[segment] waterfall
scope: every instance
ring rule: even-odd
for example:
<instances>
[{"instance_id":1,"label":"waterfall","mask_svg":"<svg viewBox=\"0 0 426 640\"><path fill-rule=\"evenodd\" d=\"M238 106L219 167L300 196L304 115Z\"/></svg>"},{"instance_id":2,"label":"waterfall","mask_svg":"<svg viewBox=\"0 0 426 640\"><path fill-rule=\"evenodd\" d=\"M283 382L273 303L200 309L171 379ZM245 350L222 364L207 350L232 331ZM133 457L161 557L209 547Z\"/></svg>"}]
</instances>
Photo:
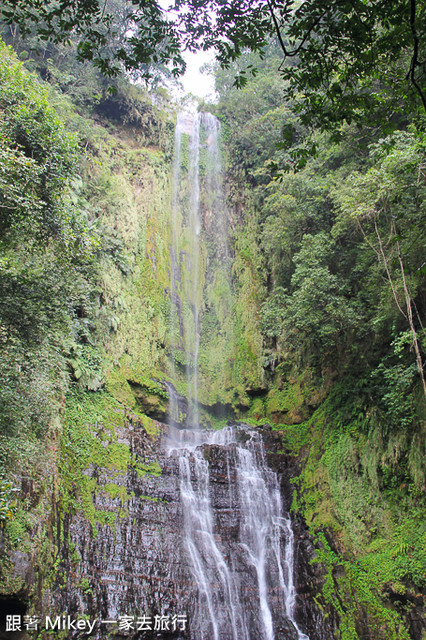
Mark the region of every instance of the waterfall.
<instances>
[{"instance_id":1,"label":"waterfall","mask_svg":"<svg viewBox=\"0 0 426 640\"><path fill-rule=\"evenodd\" d=\"M199 321L200 305L199 301L200 237L201 226L199 206L200 194L199 172L200 148L200 116L199 112L194 116L190 153L189 181L190 193L190 217L189 222L190 242L189 297L193 321L193 333L186 332L186 352L188 395L193 401L192 416L188 412L187 424L197 427L199 423L198 390L198 360L200 340Z\"/></svg>"},{"instance_id":2,"label":"waterfall","mask_svg":"<svg viewBox=\"0 0 426 640\"><path fill-rule=\"evenodd\" d=\"M310 640L299 628L294 617L296 595L294 585L294 540L290 517L282 512L279 481L276 473L268 468L262 439L258 433L248 427L236 426L217 431L171 430L167 444L169 455L177 458L183 519L183 542L189 567L194 581L194 606L191 612L190 637L195 640ZM221 476L219 482L211 478L212 469ZM220 469L215 468L212 459L221 461Z\"/></svg>"},{"instance_id":3,"label":"waterfall","mask_svg":"<svg viewBox=\"0 0 426 640\"><path fill-rule=\"evenodd\" d=\"M181 174L182 140L183 127L182 118L182 114L178 114L175 130L172 183L171 226L170 259L171 263L170 278L171 289L170 294L171 301L170 324L171 343L175 345L178 341L178 336L182 335L183 331L181 323L180 300L179 294L180 282L180 273L178 247L179 227L179 189ZM166 383L169 395L169 419L175 423L179 423L179 411L176 391L170 383ZM174 358L171 358L171 375L173 380L176 380L176 368Z\"/></svg>"},{"instance_id":4,"label":"waterfall","mask_svg":"<svg viewBox=\"0 0 426 640\"><path fill-rule=\"evenodd\" d=\"M268 468L262 439L256 431L242 426L228 427L219 431L200 430L199 389L199 364L203 283L215 282L216 268L230 282L231 261L219 147L219 122L210 114L184 115L180 114L176 125L172 196L171 264L171 375L175 385L168 383L170 403L170 425L166 445L168 455L176 459L181 500L183 552L193 583L192 611L188 612L191 640L307 640L294 619L296 598L294 583L294 538L289 514L282 514L279 480L276 473ZM203 234L213 227L217 239L206 260L203 250ZM188 403L186 418L182 419L176 387L185 384ZM203 187L205 198L201 214L200 195ZM226 314L226 299L221 306L222 315ZM219 474L214 482L211 474Z\"/></svg>"},{"instance_id":5,"label":"waterfall","mask_svg":"<svg viewBox=\"0 0 426 640\"><path fill-rule=\"evenodd\" d=\"M201 298L200 293L200 242L201 224L199 207L200 193L199 173L200 167L200 130L201 114L178 114L175 136L175 146L173 164L171 244L171 318L170 322L172 338L171 343L174 351L171 368L172 380L177 380L176 359L178 351L185 364L187 390L186 394L191 403L187 408L186 425L198 427L199 421L198 394L198 361L200 338L199 319ZM181 422L175 394L170 395L170 413L173 422ZM183 153L185 149L185 164L183 167ZM187 144L183 150L183 141ZM182 184L185 188L182 194Z\"/></svg>"}]
</instances>

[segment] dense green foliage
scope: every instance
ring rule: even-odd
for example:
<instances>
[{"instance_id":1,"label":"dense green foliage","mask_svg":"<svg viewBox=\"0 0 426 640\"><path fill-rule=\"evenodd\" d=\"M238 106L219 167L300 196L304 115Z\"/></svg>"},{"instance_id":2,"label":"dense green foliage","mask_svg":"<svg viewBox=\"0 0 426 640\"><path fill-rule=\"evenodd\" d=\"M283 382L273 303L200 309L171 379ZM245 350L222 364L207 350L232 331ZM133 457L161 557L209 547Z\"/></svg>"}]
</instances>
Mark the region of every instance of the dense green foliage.
<instances>
[{"instance_id":1,"label":"dense green foliage","mask_svg":"<svg viewBox=\"0 0 426 640\"><path fill-rule=\"evenodd\" d=\"M1 53L1 187L1 325L2 356L1 379L2 408L1 417L2 456L11 456L14 463L32 453L33 438L45 435L50 418L66 387L66 364L64 359L80 327L71 310L87 298L83 263L90 264L96 244L87 227L84 211L74 206L72 177L75 170L77 148L75 136L64 131L64 124L49 104L50 92L25 72L11 53L2 46Z\"/></svg>"},{"instance_id":2,"label":"dense green foliage","mask_svg":"<svg viewBox=\"0 0 426 640\"><path fill-rule=\"evenodd\" d=\"M338 608L341 639L350 640L362 637L360 606L365 610L374 638L410 638L406 616L415 605L424 580L425 533L423 528L425 391L424 384L426 275L424 263L426 173L424 132L412 121L390 134L364 122L362 129L343 121L331 135L314 130L309 137L316 149L314 157L304 154L303 125L288 106L284 107L275 70L277 49L271 46L268 57L262 61L247 54L237 65L259 65L260 73L237 92L231 79L240 69L216 72L220 99L217 111L227 136L230 199L241 225L236 230L236 267L243 261L256 275L248 278L248 293L237 287L239 299L253 301L252 320L262 354L264 388L253 401L248 413L257 424L269 418L283 434L284 445L299 457L302 470L293 509L303 513L318 540L318 560L329 567L329 579L323 587L324 605ZM275 144L282 131L293 131L285 146Z\"/></svg>"},{"instance_id":3,"label":"dense green foliage","mask_svg":"<svg viewBox=\"0 0 426 640\"><path fill-rule=\"evenodd\" d=\"M172 64L174 75L186 68L179 48L214 48L222 66L228 66L247 50L259 52L264 56L272 33L278 38L281 56L293 64L280 67L283 76L289 83L287 94L294 99L293 110L300 112L302 120L330 130L344 119L348 122L362 122L366 115L390 129L405 121L407 103L416 110L426 110L426 72L424 59L426 40L424 3L413 0L400 0L390 3L367 0L307 0L303 2L266 0L179 0L171 1L167 12L157 1L124 3L77 0L55 3L34 0L4 1L0 15L13 30L19 29L24 36L36 34L39 39L55 43L74 40L79 60L93 60L98 67L109 74L116 74L123 68L144 77L152 77L159 65ZM237 86L245 85L249 74L257 71L258 63L251 64L240 69L235 78Z\"/></svg>"},{"instance_id":4,"label":"dense green foliage","mask_svg":"<svg viewBox=\"0 0 426 640\"><path fill-rule=\"evenodd\" d=\"M141 329L134 339L134 349L148 351L144 357L133 352L131 347L114 347L114 336L119 325L128 323L127 316L134 313L132 303L141 304L134 292L132 273L140 287L152 288L147 257L138 255L138 244L143 240L155 247L155 229L166 221L155 215L152 229L148 222L158 204L152 200L149 209L141 187L138 201L130 184L139 181L139 167L146 163L151 181L158 179L165 186L166 175L161 176L162 153L156 149L138 150L124 140L120 143L98 127L89 127L85 120L73 112L71 106L25 71L10 52L3 47L1 73L2 136L1 149L1 338L3 345L1 430L12 446L12 435L41 437L46 431L55 402L60 403L68 385L68 372L71 367L74 378L93 389L99 388L103 377L102 364L107 354L116 363L125 348L137 360L143 357L152 364L153 347L141 340ZM158 120L149 132L154 145L158 144L166 124ZM154 316L161 335L161 311L146 309L147 318ZM139 101L155 122L155 111L141 95ZM24 457L32 445L21 445L13 455ZM117 227L116 212L125 204L126 212ZM56 104L62 114L59 118L51 104ZM164 271L158 275L166 283L167 275ZM162 200L167 200L167 189L163 189ZM115 159L112 168L108 160L112 155ZM117 102L127 99L118 93ZM162 297L155 305L165 305ZM144 129L142 125L140 136L144 141ZM3 451L12 454L7 446Z\"/></svg>"},{"instance_id":5,"label":"dense green foliage","mask_svg":"<svg viewBox=\"0 0 426 640\"><path fill-rule=\"evenodd\" d=\"M401 114L401 106L408 101L426 109L424 51L425 45L424 4L415 0L400 0L394 4L373 2L368 0L342 1L308 0L304 2L263 0L253 2L202 0L177 0L176 6L183 10L182 21L186 28L186 36L191 43L214 47L218 50L220 63L227 66L247 49L265 54L271 33L278 38L280 53L287 62L294 61L294 65L281 67L283 77L289 81L290 95L295 98L302 90L303 96L297 102L297 109L303 112L302 120L314 118L321 126L328 126L342 120L356 120L374 110L375 121L386 113ZM253 62L245 69L240 68L236 78L247 82L247 70L257 70L258 64Z\"/></svg>"},{"instance_id":6,"label":"dense green foliage","mask_svg":"<svg viewBox=\"0 0 426 640\"><path fill-rule=\"evenodd\" d=\"M172 62L174 74L180 73L185 66L180 52L178 38L159 4L154 0L147 2L124 2L113 0L103 3L94 0L67 0L57 3L40 0L25 0L11 1L7 0L1 4L0 17L14 31L19 30L23 36L36 36L35 49L39 48L42 43L75 43L77 59L81 61L90 60L103 72L114 76L124 69L131 71L138 77L152 78L158 65Z\"/></svg>"},{"instance_id":7,"label":"dense green foliage","mask_svg":"<svg viewBox=\"0 0 426 640\"><path fill-rule=\"evenodd\" d=\"M11 50L1 45L0 56L1 91L0 194L1 253L0 272L0 337L2 345L0 360L0 524L2 549L27 553L42 588L55 578L60 562L57 549L51 545L45 531L52 526L52 503L60 505L61 518L80 508L95 528L98 522L114 523L95 511L90 496L94 487L85 484L84 467L95 455L97 463L108 465L96 448L97 440L89 430L91 412L98 412L93 419L101 422L108 410L109 455L118 452L112 463L119 468L127 468L125 452L116 441L113 425L119 427L124 417L115 410L124 402L134 422L153 432L152 420L141 414L146 403L160 404L156 393L168 394L151 380L155 368L164 362L164 337L169 314L165 291L168 280L168 164L172 127L165 112L154 106L148 95L120 79L115 95L90 102L84 82L90 77L92 90L102 96L103 81L86 67L79 68L71 58L61 67L50 61L48 78L63 91L56 90L26 70ZM0 567L2 594L24 592L31 598L30 585L15 572L6 552ZM158 465L132 462L135 473L158 473ZM125 504L125 492L111 481L105 490ZM29 60L20 50L29 67L46 68L42 59ZM81 419L66 422L66 415Z\"/></svg>"},{"instance_id":8,"label":"dense green foliage","mask_svg":"<svg viewBox=\"0 0 426 640\"><path fill-rule=\"evenodd\" d=\"M424 5L401 0L395 3L307 1L290 13L292 2L206 2L176 2L184 42L217 46L226 69L216 71L219 104L211 107L221 120L233 235L233 250L220 244L221 228L206 230L202 242L198 291L181 306L190 326L194 302L201 307L200 399L206 409L231 411L256 425L269 421L282 435L284 448L299 458L300 470L293 507L309 524L326 577L318 604L339 614L341 640L361 639L363 618L377 640L409 640L411 613L417 605L425 576L424 477L426 270L425 266L426 138L421 110L424 99ZM114 3L103 17L97 4L76 1L58 21L58 4L15 2L17 13L4 15L27 29L28 9L45 12L38 32L50 39L34 58L28 55L36 34L30 29L24 42L13 24L4 31L27 67L3 44L0 51L0 525L9 547L31 553L31 536L40 552L40 584L56 567L45 533L53 496L62 516L82 510L96 535L99 525L114 526L115 516L95 508L95 497L105 489L124 513L129 494L121 483L110 482L103 488L85 473L92 464L119 476L132 469L139 474L160 472L154 461L137 465L117 435L125 427L123 415L150 432L154 425L147 415L166 416L168 355L173 356L181 395L189 395L183 351L171 335L169 189L172 130L165 93L152 96L121 78L112 81L116 93L92 67L77 60L95 57L101 70L118 62L131 69L142 61L141 75L166 72L161 65L171 56L181 60L157 3L139 3L140 15L127 15ZM6 561L2 576L7 593L17 593L24 586ZM202 181L214 179L202 150L199 164ZM73 32L67 56L62 38L82 15L81 28ZM126 43L125 30L138 23L145 35ZM200 196L204 214L217 207L203 187ZM108 47L107 30L115 30L120 44ZM188 170L188 140L183 142L182 166ZM184 252L190 241L184 230L178 244ZM281 39L271 44L270 35L277 28ZM210 13L198 11L215 5L217 20ZM23 470L31 469L26 489ZM277 74L284 53L287 61Z\"/></svg>"}]
</instances>

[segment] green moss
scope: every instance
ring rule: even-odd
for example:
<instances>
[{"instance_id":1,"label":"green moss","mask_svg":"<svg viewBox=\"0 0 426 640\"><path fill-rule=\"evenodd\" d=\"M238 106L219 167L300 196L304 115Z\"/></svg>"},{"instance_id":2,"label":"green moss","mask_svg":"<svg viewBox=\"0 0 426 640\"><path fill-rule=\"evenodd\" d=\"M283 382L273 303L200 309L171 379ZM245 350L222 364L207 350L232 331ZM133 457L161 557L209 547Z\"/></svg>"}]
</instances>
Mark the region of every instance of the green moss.
<instances>
[{"instance_id":1,"label":"green moss","mask_svg":"<svg viewBox=\"0 0 426 640\"><path fill-rule=\"evenodd\" d=\"M290 424L292 425L280 424L274 425L274 429L281 431L284 447L294 455L299 455L302 448L308 445L310 436L309 427L309 421L306 421L299 424Z\"/></svg>"},{"instance_id":2,"label":"green moss","mask_svg":"<svg viewBox=\"0 0 426 640\"><path fill-rule=\"evenodd\" d=\"M220 430L227 426L230 418L228 417L218 417L214 415L211 415L208 411L202 410L200 416L200 420L201 424L205 425L209 428L216 430Z\"/></svg>"},{"instance_id":3,"label":"green moss","mask_svg":"<svg viewBox=\"0 0 426 640\"><path fill-rule=\"evenodd\" d=\"M122 404L130 408L134 408L136 404L136 400L129 384L122 372L118 369L114 369L107 375L106 386L107 391L117 400Z\"/></svg>"},{"instance_id":4,"label":"green moss","mask_svg":"<svg viewBox=\"0 0 426 640\"><path fill-rule=\"evenodd\" d=\"M168 399L168 392L161 383L145 375L135 373L131 373L128 379L128 381L136 384L145 389L153 395L160 397L164 399ZM164 374L159 373L159 377L163 377Z\"/></svg>"},{"instance_id":5,"label":"green moss","mask_svg":"<svg viewBox=\"0 0 426 640\"><path fill-rule=\"evenodd\" d=\"M129 499L125 487L111 482L101 485L91 473L94 468L105 471L110 478L125 475L131 460L129 445L116 441L116 430L125 428L125 410L114 398L105 393L80 393L69 395L66 410L66 421L62 443L62 450L60 466L62 494L60 500L63 510L68 511L82 510L86 519L91 523L94 536L98 535L96 523L114 526L117 514L99 510L95 506L96 496L99 491L105 491L113 498L120 497L122 507Z\"/></svg>"},{"instance_id":6,"label":"green moss","mask_svg":"<svg viewBox=\"0 0 426 640\"><path fill-rule=\"evenodd\" d=\"M325 583L321 593L326 604L337 610L341 619L340 632L345 640L358 640L357 630L361 608L367 613L371 630L377 640L408 640L409 635L404 625L403 608L394 608L392 597L410 602L422 587L426 570L425 556L426 535L421 526L423 507L416 497L398 487L386 492L380 489L378 466L383 458L383 447L371 432L368 436L359 432L359 422L357 416L353 423L348 422L339 433L336 427L335 406L340 413L343 405L326 399L306 422L301 425L282 426L284 442L300 455L303 461L301 477L295 482L298 488L291 507L301 512L317 540L318 552L317 561L323 563L327 570ZM301 427L304 432L302 439L297 432ZM334 539L334 551L327 542Z\"/></svg>"},{"instance_id":7,"label":"green moss","mask_svg":"<svg viewBox=\"0 0 426 640\"><path fill-rule=\"evenodd\" d=\"M161 469L160 465L156 462L144 463L137 462L133 465L137 473L138 477L143 477L147 474L157 476L161 475Z\"/></svg>"},{"instance_id":8,"label":"green moss","mask_svg":"<svg viewBox=\"0 0 426 640\"><path fill-rule=\"evenodd\" d=\"M16 513L13 519L6 522L4 529L10 546L15 549L18 548L23 552L31 550L31 545L28 539L28 531L31 527L31 520L27 512L21 508Z\"/></svg>"},{"instance_id":9,"label":"green moss","mask_svg":"<svg viewBox=\"0 0 426 640\"><path fill-rule=\"evenodd\" d=\"M322 591L322 595L327 606L331 606L338 612L340 620L339 629L342 639L349 640L359 640L357 630L358 626L359 606L364 607L368 614L370 630L378 640L409 640L410 636L403 623L400 613L394 610L390 602L383 602L383 583L379 577L383 572L392 571L394 567L388 558L380 558L384 564L374 563L374 570L368 570L363 560L347 560L332 550L325 536L320 533L317 543L319 547L315 561L323 564L326 568L326 578ZM406 587L401 583L396 585L396 593L406 594ZM395 576L389 575L390 580L395 584Z\"/></svg>"},{"instance_id":10,"label":"green moss","mask_svg":"<svg viewBox=\"0 0 426 640\"><path fill-rule=\"evenodd\" d=\"M61 472L61 492L60 503L63 510L70 512L81 510L86 518L91 524L94 537L98 536L98 526L108 525L114 529L117 518L127 517L126 505L132 497L121 482L114 482L114 478L123 478L131 467L135 469L139 477L149 474L156 476L161 475L161 468L156 461L142 462L132 459L128 443L118 441L126 431L129 412L114 398L106 393L90 393L76 392L68 398L60 468ZM103 491L113 500L119 500L121 506L113 511L99 510L96 506L96 498ZM157 435L158 430L155 422L146 416L133 414L134 425L140 424L153 434ZM107 482L98 480L98 475L107 478ZM99 474L93 474L94 469L98 470Z\"/></svg>"},{"instance_id":11,"label":"green moss","mask_svg":"<svg viewBox=\"0 0 426 640\"><path fill-rule=\"evenodd\" d=\"M78 551L75 547L76 546L71 544L69 549L70 555L70 560L73 565L78 565L81 561L81 557Z\"/></svg>"},{"instance_id":12,"label":"green moss","mask_svg":"<svg viewBox=\"0 0 426 640\"><path fill-rule=\"evenodd\" d=\"M82 579L79 585L78 585L82 592L86 594L87 595L93 595L93 589L92 589L88 578L82 578Z\"/></svg>"},{"instance_id":13,"label":"green moss","mask_svg":"<svg viewBox=\"0 0 426 640\"><path fill-rule=\"evenodd\" d=\"M309 372L304 372L294 377L289 375L289 380L282 383L279 368L275 376L275 384L269 392L266 401L266 407L267 417L276 423L293 424L304 422L309 417L310 411L307 403L311 401L312 393L311 383L309 377Z\"/></svg>"},{"instance_id":14,"label":"green moss","mask_svg":"<svg viewBox=\"0 0 426 640\"><path fill-rule=\"evenodd\" d=\"M144 428L149 435L153 437L157 437L160 433L160 428L159 423L148 416L138 413L138 415Z\"/></svg>"},{"instance_id":15,"label":"green moss","mask_svg":"<svg viewBox=\"0 0 426 640\"><path fill-rule=\"evenodd\" d=\"M253 400L250 406L249 415L256 420L261 420L266 417L266 412L264 399L259 397Z\"/></svg>"},{"instance_id":16,"label":"green moss","mask_svg":"<svg viewBox=\"0 0 426 640\"><path fill-rule=\"evenodd\" d=\"M267 399L267 410L269 414L286 411L288 410L287 401L287 396L285 392L281 390L274 388L269 391Z\"/></svg>"},{"instance_id":17,"label":"green moss","mask_svg":"<svg viewBox=\"0 0 426 640\"><path fill-rule=\"evenodd\" d=\"M156 116L147 127L126 131L125 126L101 126L80 106L78 115L69 100L23 69L12 52L0 45L4 89L16 85L5 104L2 123L5 132L14 120L7 120L9 104L23 115L31 102L23 129L31 159L18 170L36 169L36 149L44 149L41 160L43 184L49 223L61 239L39 244L42 259L37 259L35 232L44 215L31 222L31 215L20 215L20 224L29 230L29 236L19 235L26 286L33 281L37 285L31 306L25 298L22 308L30 311L23 324L40 328L40 336L22 349L22 362L12 362L10 379L15 380L17 370L28 370L29 386L6 390L9 398L16 398L25 410L24 414L3 412L7 432L19 424L20 433L3 456L13 466L18 460L20 468L12 469L19 476L23 468L30 476L31 500L23 499L4 532L5 557L16 549L33 554L37 588L54 579L59 569L52 563L53 546L45 530L54 522L59 522L58 541L63 544L65 517L79 511L91 524L95 535L102 524L114 527L117 517L124 517L129 496L120 482L132 463L125 433L129 419L152 434L158 434L158 424L145 416L136 417L137 401L128 380L144 386L151 400L163 404L168 394L152 378L162 379L166 363L164 344L170 312L166 290L169 278L169 165L164 153L173 137L166 114L150 107L147 111ZM13 578L13 565L3 561L0 580L11 592L28 591L19 578ZM98 492L106 492L119 506L115 513L96 509ZM31 212L38 212L37 182L25 180L25 185L36 185L29 201ZM74 390L68 394L62 426L63 403L72 370ZM21 281L20 263L12 261L13 277ZM1 350L8 358L18 346L14 336L12 346ZM160 473L154 461L146 465L146 473ZM13 144L12 156L21 155L21 145ZM42 314L33 321L31 314L39 304ZM79 563L78 553L70 549L73 564ZM132 99L136 109L140 101L140 89ZM44 163L51 152L58 162ZM52 179L56 186L54 195L49 190ZM2 269L12 259L5 254ZM17 170L16 163L4 168ZM89 230L94 220L97 231ZM53 514L52 503L59 510Z\"/></svg>"},{"instance_id":18,"label":"green moss","mask_svg":"<svg viewBox=\"0 0 426 640\"><path fill-rule=\"evenodd\" d=\"M104 491L113 499L120 498L121 503L122 507L130 498L130 497L125 486L112 483L108 483L103 485L99 490Z\"/></svg>"}]
</instances>

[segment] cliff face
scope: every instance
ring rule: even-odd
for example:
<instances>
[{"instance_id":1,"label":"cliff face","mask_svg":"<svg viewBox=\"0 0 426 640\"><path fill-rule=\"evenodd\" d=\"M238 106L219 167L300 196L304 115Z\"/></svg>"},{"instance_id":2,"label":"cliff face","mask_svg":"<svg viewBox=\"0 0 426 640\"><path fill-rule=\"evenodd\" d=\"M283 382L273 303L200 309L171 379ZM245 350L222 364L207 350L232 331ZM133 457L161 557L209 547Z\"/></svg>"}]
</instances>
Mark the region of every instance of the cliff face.
<instances>
[{"instance_id":1,"label":"cliff face","mask_svg":"<svg viewBox=\"0 0 426 640\"><path fill-rule=\"evenodd\" d=\"M84 426L99 419L90 410L91 403L117 409L125 407L163 417L166 391L152 379L164 362L164 340L168 315L169 157L173 125L162 110L153 106L150 96L123 83L113 101L126 105L136 119L126 124L106 120L92 112L91 105L76 110L71 101L26 71L11 50L0 44L0 72L2 80L1 151L2 167L2 244L0 338L1 343L0 418L0 600L5 608L30 606L36 611L46 597L60 563L57 542L66 514L82 504L89 522L108 515L95 513L85 470L101 452L92 446L97 437L96 427L88 436ZM127 465L129 449L115 441L106 454L108 465L123 456L120 465ZM137 118L143 114L151 126L142 126ZM98 114L104 102L100 91L97 102ZM3 215L7 209L14 213L6 219ZM26 169L16 173L17 165Z\"/></svg>"},{"instance_id":2,"label":"cliff face","mask_svg":"<svg viewBox=\"0 0 426 640\"><path fill-rule=\"evenodd\" d=\"M95 619L111 620L126 615L165 615L183 613L176 606L181 594L187 593L190 580L187 569L181 561L180 519L178 493L169 460L159 450L159 437L153 441L134 417L129 416L122 427L116 430L116 439L128 448L133 463L118 474L114 466L109 470L94 463L85 473L96 482L97 489L93 501L93 509L112 514L114 525L96 523L94 527L81 512L65 517L63 539L60 554L62 558L61 571L65 584L58 578L52 595L57 608L77 614L82 612ZM98 625L96 637L106 637L113 628ZM153 461L155 465L154 474L150 465ZM116 487L112 496L110 486ZM73 557L80 559L73 565ZM105 446L110 444L106 439Z\"/></svg>"},{"instance_id":3,"label":"cliff face","mask_svg":"<svg viewBox=\"0 0 426 640\"><path fill-rule=\"evenodd\" d=\"M57 531L58 554L61 559L46 611L64 611L73 617L84 616L97 621L93 637L98 638L110 637L153 638L158 636L153 627L157 616L162 616L172 625L173 616L183 616L177 630L164 633L161 637L201 639L213 637L205 605L196 593L200 588L189 556L185 538L185 505L182 500L182 478L179 455L165 451L165 443L168 427L158 423L158 436L149 436L135 417L128 414L122 427L115 427L115 440L129 448L131 462L126 469L106 468L94 463L85 472L89 481L96 483L96 492L93 496L93 509L112 515L115 524L91 524L82 511L66 515ZM263 634L256 578L252 565L242 558L239 542L243 519L239 495L234 445L206 444L203 448L203 458L208 461L209 472L208 483L214 526L214 537L221 554L235 573L244 604L250 637ZM312 640L328 640L333 637L332 620L325 621L323 613L312 601L322 579L308 563L316 553L303 527L299 522L295 527L296 533L295 551L296 563L294 572L298 594L295 617ZM268 597L273 614L276 637L297 640L298 636L293 625L283 612L283 595L280 591L278 576L270 577ZM281 491L284 505L288 505L291 494L288 478L288 456L271 452L268 456L276 469L281 472ZM220 630L220 640L233 639L232 625L224 623ZM132 627L122 634L119 629L125 616L132 616ZM150 617L152 629L142 631L141 616ZM192 467L191 478L195 486L202 481ZM281 551L283 555L287 543L284 531L281 537ZM278 441L269 435L268 443L277 449ZM224 614L218 605L218 621ZM154 462L159 464L161 472L151 466ZM116 624L106 624L107 620L114 620ZM70 633L69 637L78 637L78 633ZM104 447L112 444L104 439Z\"/></svg>"},{"instance_id":4,"label":"cliff face","mask_svg":"<svg viewBox=\"0 0 426 640\"><path fill-rule=\"evenodd\" d=\"M285 513L292 509L297 599L293 619L282 608L285 589L279 586L280 573L270 567L268 597L273 615L276 639L297 640L297 624L313 640L420 640L424 627L418 585L421 583L421 539L416 519L399 520L398 501L389 492L400 492L407 513L417 497L403 472L393 473L399 459L392 457L410 438L392 440L386 454L393 468L383 465L383 440L370 441L348 420L341 397L332 395L335 372L327 370L319 381L310 370L291 368L278 347L275 334L268 342L260 325L262 303L267 299L271 278L265 270L261 231L264 228L248 183L237 193L238 182L229 181L227 193L219 159L220 137L216 119L206 114L202 118L199 156L200 212L204 232L200 240L198 285L192 299L185 297L184 275L189 271L190 231L183 224L171 252L170 187L172 124L164 113L154 113L150 99L135 99L131 106L151 114L157 126L140 128L62 113L63 126L78 131L78 175L73 177L71 188L58 197L58 208L68 201L87 218L67 239L67 252L79 234L86 245L78 256L66 252L63 246L46 261L43 246L38 251L26 225L15 263L11 253L1 266L2 451L8 458L6 466L1 455L1 473L4 470L16 493L0 480L1 509L18 497L12 520L0 510L0 608L4 615L86 616L96 622L92 636L205 640L214 637L209 616L205 615L207 592L223 620L219 640L232 638L232 620L227 619L226 595L221 603L216 585L232 584L244 604L252 637L261 637L259 598L253 596L257 578L238 547L240 531L245 527L234 445L204 444L201 458L192 453L187 459L189 476L183 477L182 458L167 454L162 439L172 402L181 426L190 413L191 393L187 369L191 369L191 349L185 354L183 326L192 322L194 301L200 304L199 341L200 424L223 425L232 413L254 425L274 424L262 429L268 463L278 474ZM208 575L218 558L225 558L231 568L195 591L194 559L189 559L187 506L182 502L182 483L204 486L195 482L204 460L209 466L208 482L217 559L203 556ZM188 178L190 142L183 134L180 173ZM180 222L189 219L188 184L181 189ZM86 636L87 629L55 629L62 637ZM25 82L38 95L39 83L19 71L18 83ZM137 618L151 616L152 628L137 629ZM174 337L170 331L173 304L177 308L178 324ZM170 290L174 261L181 261L174 291ZM413 438L412 467L420 461L418 440ZM38 141L37 117L25 124ZM0 637L8 640L25 634L6 631L0 627ZM281 555L289 545L289 531L281 533ZM126 630L124 616L134 616L134 627ZM286 270L279 252L270 252L282 269ZM11 68L10 51L3 60L2 70ZM233 203L233 215L224 206L227 195ZM225 217L215 216L215 208L222 207ZM273 330L279 316L271 312ZM209 190L212 185L218 190L214 199ZM31 254L31 272L26 261Z\"/></svg>"}]
</instances>

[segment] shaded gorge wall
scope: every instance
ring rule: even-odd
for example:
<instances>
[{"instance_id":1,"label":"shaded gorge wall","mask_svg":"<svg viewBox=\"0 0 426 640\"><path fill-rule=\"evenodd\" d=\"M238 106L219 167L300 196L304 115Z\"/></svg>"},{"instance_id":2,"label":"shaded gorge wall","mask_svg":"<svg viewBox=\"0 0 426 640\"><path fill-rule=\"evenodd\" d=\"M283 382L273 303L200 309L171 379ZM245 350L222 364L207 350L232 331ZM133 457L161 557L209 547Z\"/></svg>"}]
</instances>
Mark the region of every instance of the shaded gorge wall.
<instances>
[{"instance_id":1,"label":"shaded gorge wall","mask_svg":"<svg viewBox=\"0 0 426 640\"><path fill-rule=\"evenodd\" d=\"M296 617L313 640L396 640L421 637L424 624L421 609L421 516L416 488L408 483L395 452L403 451L407 440L420 450L409 430L383 443L378 429L371 440L361 431L360 412L350 379L343 396L329 367L319 380L310 368L294 368L276 334L264 337L258 317L276 276L287 269L287 253L271 250L268 254L278 269L267 272L264 236L298 238L298 226L285 226L300 191L302 207L319 199L304 196L299 183L311 184L318 172L316 165L272 187L286 190L267 201L272 211L266 224L258 212L267 173L244 174L243 160L253 161L253 153L238 155L231 147L239 138L224 120L222 132L228 154L234 153L232 168L223 180L224 156L217 121L206 113L178 125L180 152L174 154L174 119L134 87L120 86L115 98L99 99L95 117L89 105L77 112L67 99L28 74L10 53L1 50L2 89L9 91L0 120L9 159L18 153L23 165L41 172L46 163L38 142L43 121L52 135L42 141L46 149L56 149L58 133L66 129L76 132L74 170L53 194L59 211L82 215L68 237L49 239L48 252L34 240L32 224L18 228L20 241L1 263L2 416L1 435L2 494L13 503L13 518L3 517L0 532L0 603L5 612L57 615L68 612L94 617L162 611L178 613L176 604L188 598L191 576L178 557L182 516L177 503L176 469L160 450L159 439L174 402L184 422L195 410L187 403L198 396L200 424L217 425L233 414L256 425L273 424L273 429L262 430L268 460L279 473L285 509L292 508L295 533L297 603ZM225 460L217 447L204 452L215 461L212 491L220 504L225 484ZM195 218L189 185L198 174L198 265L193 260ZM13 136L22 114L38 114L24 119L28 145L23 149ZM4 164L11 185L25 189L27 174L14 174L13 163ZM111 100L127 122L107 120ZM272 319L280 298L261 312ZM232 532L230 516L222 513L226 531ZM259 130L279 136L261 120ZM46 104L57 104L55 119ZM181 177L177 190L171 172ZM245 112L238 133L249 119ZM170 224L171 202L176 223ZM182 292L189 280L196 285ZM251 129L244 140L254 141Z\"/></svg>"},{"instance_id":2,"label":"shaded gorge wall","mask_svg":"<svg viewBox=\"0 0 426 640\"><path fill-rule=\"evenodd\" d=\"M192 400L192 408L187 416L181 416L179 421L197 424L200 419L198 402L207 409L214 419L230 415L233 401L233 356L235 348L234 307L234 289L232 279L232 254L229 215L226 204L221 156L220 125L215 117L207 113L179 114L176 128L173 173L171 267L171 297L172 305L170 338L171 364L171 377L179 394ZM200 420L212 420L205 414Z\"/></svg>"}]
</instances>

